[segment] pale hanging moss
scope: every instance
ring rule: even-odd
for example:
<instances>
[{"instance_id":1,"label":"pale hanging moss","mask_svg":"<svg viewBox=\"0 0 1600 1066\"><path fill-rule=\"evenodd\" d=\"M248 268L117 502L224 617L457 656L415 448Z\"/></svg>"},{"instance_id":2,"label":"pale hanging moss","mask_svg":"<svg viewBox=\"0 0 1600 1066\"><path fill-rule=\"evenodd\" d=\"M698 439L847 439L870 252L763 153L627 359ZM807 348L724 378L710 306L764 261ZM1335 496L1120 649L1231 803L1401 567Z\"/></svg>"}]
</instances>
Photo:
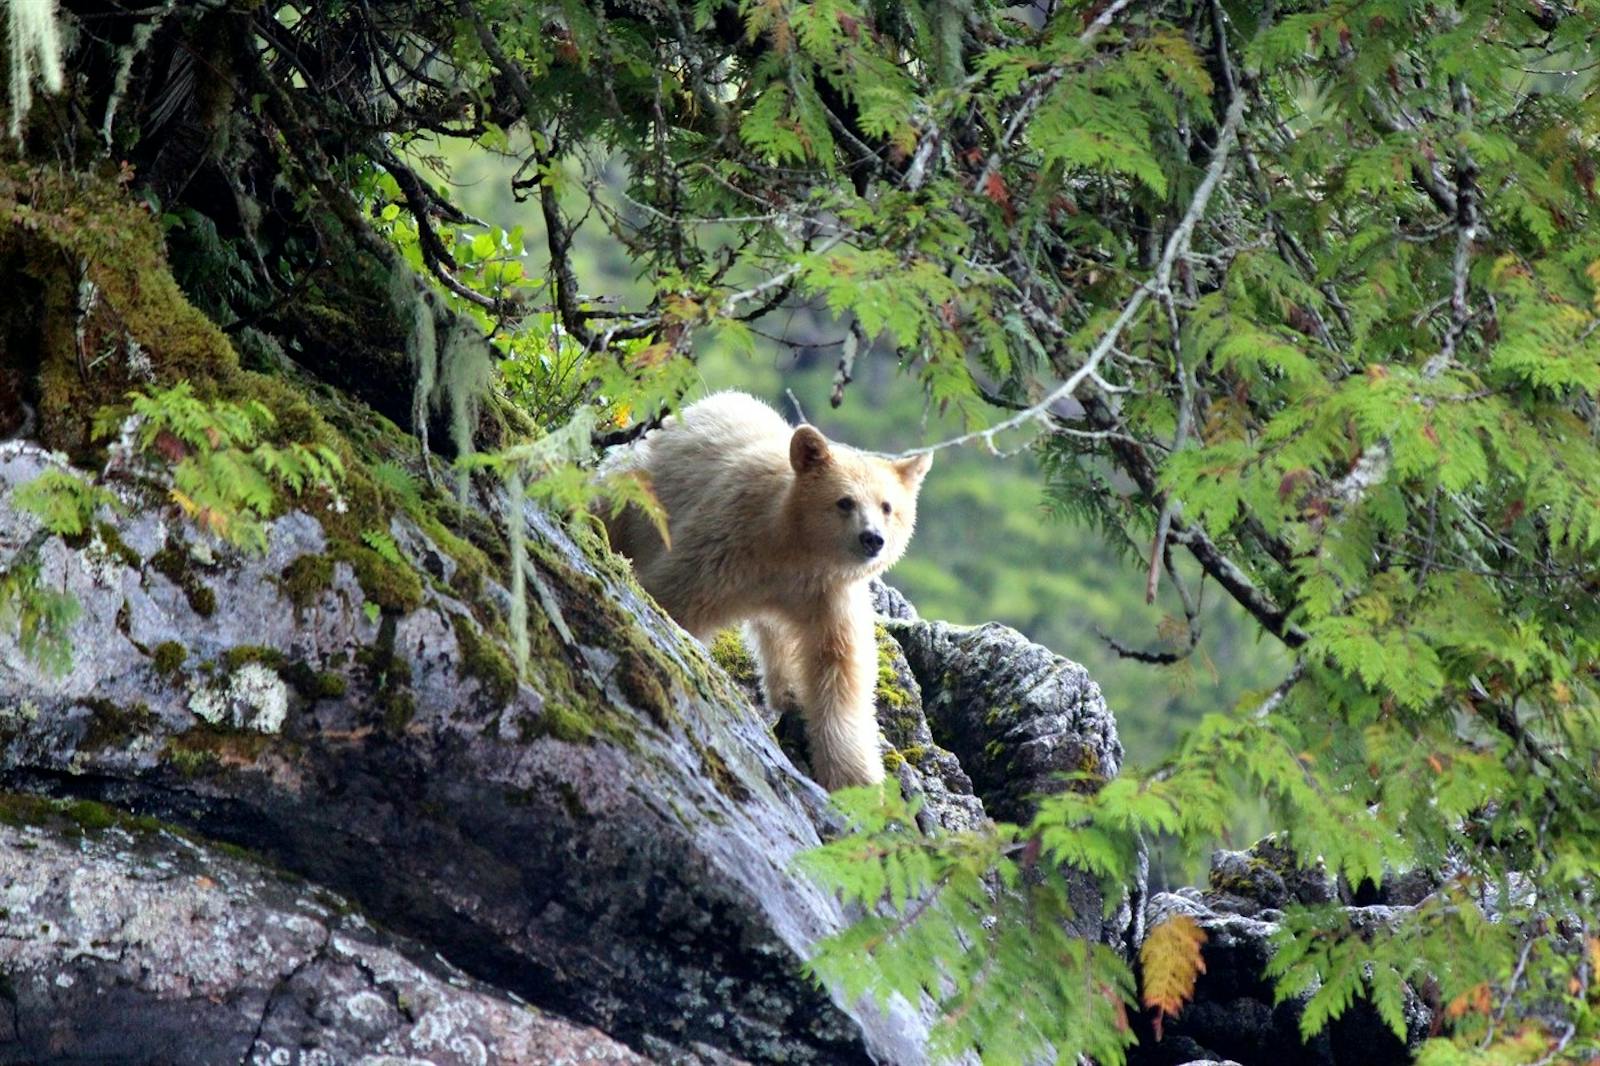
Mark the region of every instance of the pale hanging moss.
<instances>
[{"instance_id":1,"label":"pale hanging moss","mask_svg":"<svg viewBox=\"0 0 1600 1066\"><path fill-rule=\"evenodd\" d=\"M431 480L432 468L429 463L428 420L430 410L437 406L438 350L433 312L416 278L409 270L399 269L394 272L390 295L392 303L401 318L409 317L412 325L406 341L406 352L413 372L412 432L419 439L423 458Z\"/></svg>"},{"instance_id":2,"label":"pale hanging moss","mask_svg":"<svg viewBox=\"0 0 1600 1066\"><path fill-rule=\"evenodd\" d=\"M32 106L34 82L37 78L48 92L60 92L64 84L60 39L55 0L8 0L7 40L9 68L10 135L20 140L23 119Z\"/></svg>"},{"instance_id":3,"label":"pale hanging moss","mask_svg":"<svg viewBox=\"0 0 1600 1066\"><path fill-rule=\"evenodd\" d=\"M463 325L452 330L443 347L440 384L448 405L449 427L458 462L457 485L458 504L465 507L470 477L468 469L459 462L474 453L473 436L483 398L492 387L494 366L486 340L474 330Z\"/></svg>"},{"instance_id":4,"label":"pale hanging moss","mask_svg":"<svg viewBox=\"0 0 1600 1066\"><path fill-rule=\"evenodd\" d=\"M523 474L518 464L514 463L508 469L506 477L509 550L511 557L510 592L511 599L510 624L515 664L519 678L525 678L529 649L525 579L526 553L523 505L525 494Z\"/></svg>"}]
</instances>

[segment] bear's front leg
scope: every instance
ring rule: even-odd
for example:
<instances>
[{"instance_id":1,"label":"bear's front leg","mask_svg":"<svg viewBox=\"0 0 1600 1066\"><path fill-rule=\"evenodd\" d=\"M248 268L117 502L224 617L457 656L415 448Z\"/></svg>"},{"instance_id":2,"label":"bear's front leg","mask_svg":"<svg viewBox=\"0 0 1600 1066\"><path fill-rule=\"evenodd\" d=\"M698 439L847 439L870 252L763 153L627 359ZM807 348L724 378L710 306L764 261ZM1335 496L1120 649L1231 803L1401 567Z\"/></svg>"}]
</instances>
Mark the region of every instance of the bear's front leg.
<instances>
[{"instance_id":1,"label":"bear's front leg","mask_svg":"<svg viewBox=\"0 0 1600 1066\"><path fill-rule=\"evenodd\" d=\"M769 708L781 713L798 704L800 697L799 665L802 660L799 637L792 626L773 618L758 618L745 623L745 632L748 644L753 648L758 665L763 695Z\"/></svg>"},{"instance_id":2,"label":"bear's front leg","mask_svg":"<svg viewBox=\"0 0 1600 1066\"><path fill-rule=\"evenodd\" d=\"M862 587L824 606L811 624L796 627L802 706L814 779L827 790L880 783L884 775L874 703L877 658L872 609Z\"/></svg>"}]
</instances>

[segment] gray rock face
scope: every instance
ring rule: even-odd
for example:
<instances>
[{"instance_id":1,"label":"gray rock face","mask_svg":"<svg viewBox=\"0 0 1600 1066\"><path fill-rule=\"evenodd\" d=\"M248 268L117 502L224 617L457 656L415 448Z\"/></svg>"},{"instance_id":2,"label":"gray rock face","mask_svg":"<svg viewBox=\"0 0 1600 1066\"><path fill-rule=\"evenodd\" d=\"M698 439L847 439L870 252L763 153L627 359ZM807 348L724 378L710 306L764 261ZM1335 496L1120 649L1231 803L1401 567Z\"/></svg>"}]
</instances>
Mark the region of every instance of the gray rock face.
<instances>
[{"instance_id":1,"label":"gray rock face","mask_svg":"<svg viewBox=\"0 0 1600 1066\"><path fill-rule=\"evenodd\" d=\"M18 647L13 630L0 639L0 789L94 799L251 849L296 874L349 898L372 918L503 991L605 1031L656 1058L689 1062L734 1058L796 1062L923 1062L926 1022L912 1010L834 1004L801 970L810 945L845 922L836 902L790 871L792 857L815 844L824 795L780 753L764 725L697 648L623 577L588 559L557 525L529 512L540 647L527 683L507 679L480 661L498 621L431 580L417 609L369 611L361 583L346 562L333 562L327 584L297 610L283 590L295 561L320 550L325 537L316 518L295 513L273 522L265 557L206 550L187 528L149 506L100 515L121 546L43 540L37 555L42 586L72 593L82 611L70 634L77 655L65 676L44 673ZM9 491L45 469L38 453L13 447L0 456L0 564L34 537L36 520L9 505ZM419 530L401 529L419 572L429 573ZM45 1025L31 1012L13 1027Z\"/></svg>"},{"instance_id":2,"label":"gray rock face","mask_svg":"<svg viewBox=\"0 0 1600 1066\"><path fill-rule=\"evenodd\" d=\"M27 828L0 825L0 969L7 977L6 1005L0 1007L0 1063L91 1062L102 1064L368 1064L427 1061L438 1066L520 1066L524 1064L645 1063L645 1059L604 1035L517 1003L432 958L418 946L377 932L336 897L161 830L124 824L86 832L63 817L35 811Z\"/></svg>"},{"instance_id":3,"label":"gray rock face","mask_svg":"<svg viewBox=\"0 0 1600 1066\"><path fill-rule=\"evenodd\" d=\"M941 622L892 622L886 626L903 649L918 686L933 737L957 756L992 817L1017 822L1028 822L1034 809L1030 798L1066 788L1058 775L1077 771L1109 779L1119 772L1123 754L1114 721L1097 686L1081 666L1030 642L1018 632L996 623L967 628Z\"/></svg>"},{"instance_id":4,"label":"gray rock face","mask_svg":"<svg viewBox=\"0 0 1600 1066\"><path fill-rule=\"evenodd\" d=\"M484 983L472 1016L508 1061L560 1061L504 1014L519 999L575 1023L549 1039L593 1026L659 1062L924 1063L929 1017L907 1006L836 1003L803 973L811 946L849 921L835 901L792 872L792 860L832 824L823 793L794 766L726 675L607 558L578 547L565 528L530 506L525 511L534 656L520 680L503 654L510 595L489 576L466 579L463 565L413 522L397 516L388 530L421 582L421 602L401 608L339 552L319 517L295 511L270 523L266 553L246 556L206 541L159 500L130 498L123 513L101 508L93 531L69 545L11 503L11 492L57 462L25 444L0 445L0 569L28 550L42 588L69 594L77 606L71 668L56 676L25 655L13 629L0 634L0 791L95 801L249 851L361 909L372 921ZM0 873L18 901L63 930L102 913L111 943L134 927L151 870L177 870L170 908L143 912L178 939L141 941L148 967L128 970L138 953L74 955L44 937L9 1014L0 1002L0 1061L27 1061L71 1019L86 1062L108 1048L146 1049L187 1025L205 1054L256 1055L241 1026L254 1019L267 1052L297 1041L348 1062L406 1047L397 1027L443 987L419 972L402 996L389 967L343 945L360 929L291 893L263 895L272 878L230 866L223 897L267 910L214 931L255 961L226 994L222 970L194 971L211 914L189 871L210 871L215 854L175 842L79 844L86 874L69 900L51 895L65 852L32 850L14 832L0 837ZM969 828L991 811L1015 818L1053 768L1120 763L1113 723L1082 671L996 626L972 631L903 619L882 642L881 713L907 790L925 796L927 827ZM977 786L946 746L960 742L985 771ZM984 750L991 741L1022 745L1013 765ZM173 997L147 982L172 979L184 987ZM997 718L976 710L984 699L1007 710ZM413 1057L447 1063L449 1048ZM886 592L889 610L915 616ZM505 498L478 500L492 514Z\"/></svg>"},{"instance_id":5,"label":"gray rock face","mask_svg":"<svg viewBox=\"0 0 1600 1066\"><path fill-rule=\"evenodd\" d=\"M873 578L870 583L870 588L875 612L882 617L902 621L915 621L919 618L916 609L900 591L878 578Z\"/></svg>"}]
</instances>

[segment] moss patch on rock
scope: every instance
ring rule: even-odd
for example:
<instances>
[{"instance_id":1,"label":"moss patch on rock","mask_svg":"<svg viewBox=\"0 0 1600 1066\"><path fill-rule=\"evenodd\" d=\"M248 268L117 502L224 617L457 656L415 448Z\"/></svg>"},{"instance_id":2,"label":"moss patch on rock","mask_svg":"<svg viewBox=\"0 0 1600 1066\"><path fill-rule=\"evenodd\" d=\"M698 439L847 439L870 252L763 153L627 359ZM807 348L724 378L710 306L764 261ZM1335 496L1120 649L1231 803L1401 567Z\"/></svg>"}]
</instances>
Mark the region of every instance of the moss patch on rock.
<instances>
[{"instance_id":1,"label":"moss patch on rock","mask_svg":"<svg viewBox=\"0 0 1600 1066\"><path fill-rule=\"evenodd\" d=\"M152 665L160 676L171 679L178 674L187 658L188 652L184 645L175 641L168 641L158 644L151 652Z\"/></svg>"},{"instance_id":2,"label":"moss patch on rock","mask_svg":"<svg viewBox=\"0 0 1600 1066\"><path fill-rule=\"evenodd\" d=\"M504 707L516 697L518 681L514 664L493 643L482 636L472 621L460 615L453 615L452 622L461 651L459 667L463 679L469 678L478 682L485 695L498 706Z\"/></svg>"},{"instance_id":3,"label":"moss patch on rock","mask_svg":"<svg viewBox=\"0 0 1600 1066\"><path fill-rule=\"evenodd\" d=\"M408 613L417 609L423 601L423 587L420 577L410 566L394 563L362 544L343 542L334 544L331 554L335 560L349 563L367 599L386 611Z\"/></svg>"},{"instance_id":4,"label":"moss patch on rock","mask_svg":"<svg viewBox=\"0 0 1600 1066\"><path fill-rule=\"evenodd\" d=\"M739 685L753 689L758 683L758 670L755 658L746 645L739 631L735 629L726 629L717 634L709 649L712 659Z\"/></svg>"},{"instance_id":5,"label":"moss patch on rock","mask_svg":"<svg viewBox=\"0 0 1600 1066\"><path fill-rule=\"evenodd\" d=\"M215 613L217 605L215 593L201 579L196 569L195 562L187 550L180 546L169 544L149 559L152 567L175 584L183 593L192 610L202 617L210 617Z\"/></svg>"},{"instance_id":6,"label":"moss patch on rock","mask_svg":"<svg viewBox=\"0 0 1600 1066\"><path fill-rule=\"evenodd\" d=\"M81 833L98 832L114 827L130 831L153 832L163 828L163 824L155 818L130 814L97 802L86 800L53 799L29 794L8 792L0 794L0 823L15 827L37 826L56 829L71 828Z\"/></svg>"},{"instance_id":7,"label":"moss patch on rock","mask_svg":"<svg viewBox=\"0 0 1600 1066\"><path fill-rule=\"evenodd\" d=\"M280 572L279 587L298 611L308 609L320 599L321 594L332 586L334 574L334 560L324 554L303 554L292 561Z\"/></svg>"}]
</instances>

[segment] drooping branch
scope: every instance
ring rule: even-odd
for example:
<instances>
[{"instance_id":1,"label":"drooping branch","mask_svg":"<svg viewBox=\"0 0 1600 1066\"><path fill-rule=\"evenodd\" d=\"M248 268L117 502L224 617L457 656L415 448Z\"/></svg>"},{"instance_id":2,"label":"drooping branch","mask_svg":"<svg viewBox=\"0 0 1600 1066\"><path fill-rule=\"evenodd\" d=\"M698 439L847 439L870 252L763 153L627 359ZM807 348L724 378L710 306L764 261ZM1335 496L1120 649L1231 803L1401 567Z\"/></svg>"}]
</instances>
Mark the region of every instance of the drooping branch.
<instances>
[{"instance_id":1,"label":"drooping branch","mask_svg":"<svg viewBox=\"0 0 1600 1066\"><path fill-rule=\"evenodd\" d=\"M1137 287L1080 365L1065 381L1036 403L991 426L904 452L902 457L930 454L960 445L982 443L993 452L999 435L1036 424L1048 426L1056 405L1074 396L1084 382L1095 380L1098 367L1114 350L1122 334L1136 318L1150 297L1169 287L1174 264L1187 250L1195 228L1202 217L1223 175L1242 120L1244 100L1238 97L1230 103L1206 172L1179 223L1167 240L1154 277Z\"/></svg>"}]
</instances>

